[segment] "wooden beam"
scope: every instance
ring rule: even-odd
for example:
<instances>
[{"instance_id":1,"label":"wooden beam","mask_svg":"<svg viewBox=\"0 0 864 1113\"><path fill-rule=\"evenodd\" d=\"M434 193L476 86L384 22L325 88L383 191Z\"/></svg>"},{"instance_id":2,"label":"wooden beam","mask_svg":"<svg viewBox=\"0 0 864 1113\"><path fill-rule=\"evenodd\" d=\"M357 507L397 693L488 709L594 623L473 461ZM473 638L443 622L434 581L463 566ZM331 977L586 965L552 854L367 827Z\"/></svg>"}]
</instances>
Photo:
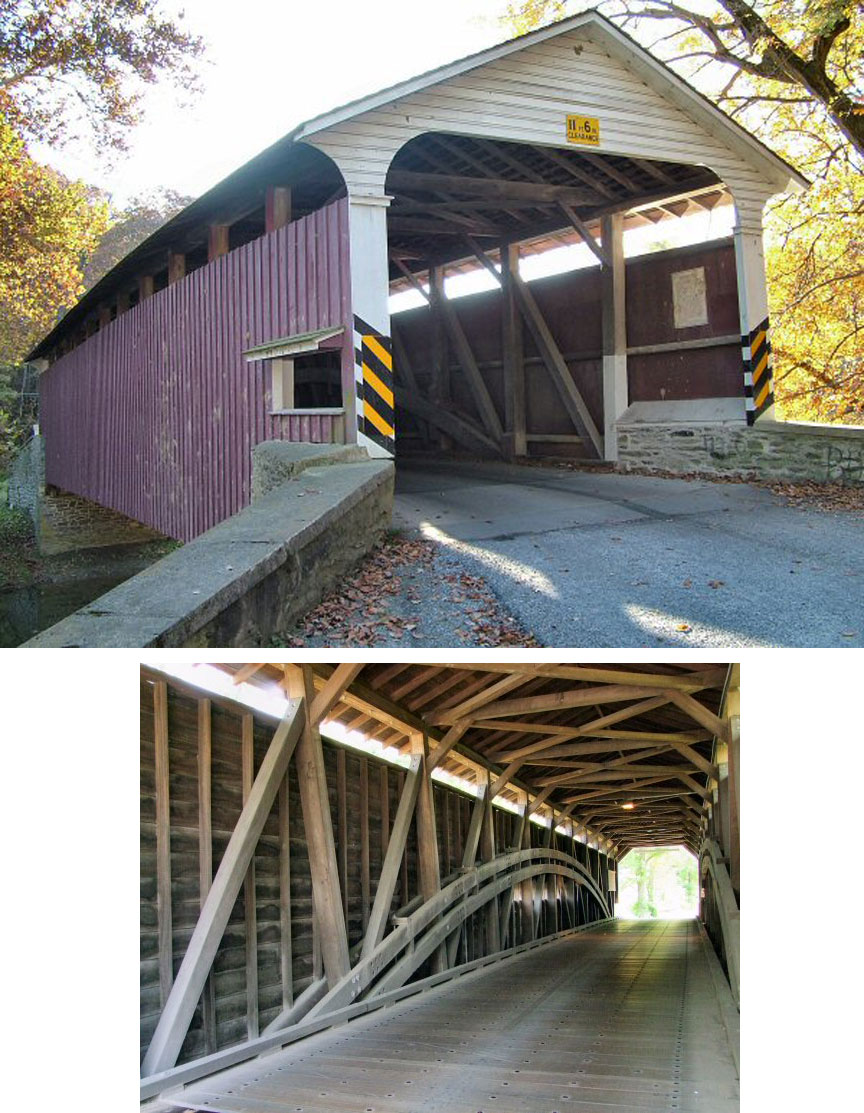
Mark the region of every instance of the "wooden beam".
<instances>
[{"instance_id":1,"label":"wooden beam","mask_svg":"<svg viewBox=\"0 0 864 1113\"><path fill-rule=\"evenodd\" d=\"M669 689L670 701L701 725L722 740L728 742L729 733L728 724L721 719L693 697L687 693Z\"/></svg>"},{"instance_id":2,"label":"wooden beam","mask_svg":"<svg viewBox=\"0 0 864 1113\"><path fill-rule=\"evenodd\" d=\"M302 731L305 720L305 711L300 701L292 701L275 732L248 799L233 831L191 938L176 978L143 1061L142 1074L146 1076L168 1069L175 1064L224 931L261 833Z\"/></svg>"},{"instance_id":3,"label":"wooden beam","mask_svg":"<svg viewBox=\"0 0 864 1113\"><path fill-rule=\"evenodd\" d=\"M363 669L364 663L340 663L315 697L311 707L309 718L311 723L317 725L325 718L339 701L344 692Z\"/></svg>"},{"instance_id":4,"label":"wooden beam","mask_svg":"<svg viewBox=\"0 0 864 1113\"><path fill-rule=\"evenodd\" d=\"M341 747L336 751L337 809L338 832L336 842L339 884L341 894L343 915L347 927L348 913L348 832L347 799L346 751Z\"/></svg>"},{"instance_id":5,"label":"wooden beam","mask_svg":"<svg viewBox=\"0 0 864 1113\"><path fill-rule=\"evenodd\" d=\"M212 884L213 871L212 866L212 728L211 701L207 699L198 699L198 824L199 846L199 915ZM206 1053L210 1054L216 1050L215 1001L215 990L212 976L208 976L202 996L202 1024Z\"/></svg>"},{"instance_id":6,"label":"wooden beam","mask_svg":"<svg viewBox=\"0 0 864 1113\"><path fill-rule=\"evenodd\" d=\"M427 765L427 744L423 734L412 732L411 739L412 752L422 757L419 788L416 807L418 874L420 894L424 901L431 899L441 888L437 833L431 772ZM446 968L446 949L440 946L432 957L432 973L438 973Z\"/></svg>"},{"instance_id":7,"label":"wooden beam","mask_svg":"<svg viewBox=\"0 0 864 1113\"><path fill-rule=\"evenodd\" d=\"M392 901L399 878L400 869L419 791L423 763L422 754L413 754L406 776L392 831L390 835L368 924L361 949L361 961L369 956L383 937Z\"/></svg>"},{"instance_id":8,"label":"wooden beam","mask_svg":"<svg viewBox=\"0 0 864 1113\"><path fill-rule=\"evenodd\" d=\"M502 317L502 350L505 411L505 451L510 459L527 456L526 384L525 379L524 344L521 316L519 312L513 287L512 276L519 274L519 247L515 243L501 247L500 254L502 266L501 279L503 294Z\"/></svg>"},{"instance_id":9,"label":"wooden beam","mask_svg":"<svg viewBox=\"0 0 864 1113\"><path fill-rule=\"evenodd\" d=\"M292 215L292 192L290 187L278 186L271 186L266 189L265 202L265 232L270 233L290 223Z\"/></svg>"},{"instance_id":10,"label":"wooden beam","mask_svg":"<svg viewBox=\"0 0 864 1113\"><path fill-rule=\"evenodd\" d=\"M252 1039L259 1035L258 1014L257 920L254 851L244 881L244 906L246 973L247 1018L247 1038ZM242 781L242 799L244 808L249 799L254 781L254 717L250 711L242 716L241 757Z\"/></svg>"},{"instance_id":11,"label":"wooden beam","mask_svg":"<svg viewBox=\"0 0 864 1113\"><path fill-rule=\"evenodd\" d=\"M601 232L604 254L601 278L603 365L604 455L607 460L615 461L618 457L617 434L617 422L629 404L627 360L626 311L626 270L623 243L624 213L605 215L601 219Z\"/></svg>"},{"instance_id":12,"label":"wooden beam","mask_svg":"<svg viewBox=\"0 0 864 1113\"><path fill-rule=\"evenodd\" d=\"M230 229L230 225L223 223L218 223L209 225L208 234L208 262L213 262L218 258L227 254L230 249L229 241Z\"/></svg>"},{"instance_id":13,"label":"wooden beam","mask_svg":"<svg viewBox=\"0 0 864 1113\"><path fill-rule=\"evenodd\" d=\"M497 412L459 319L451 303L446 297L442 297L437 304L447 332L455 351L483 425L488 435L499 448L503 435L503 429Z\"/></svg>"},{"instance_id":14,"label":"wooden beam","mask_svg":"<svg viewBox=\"0 0 864 1113\"><path fill-rule=\"evenodd\" d=\"M602 264L610 265L611 258L605 249L605 245L601 245L590 232L587 226L569 204L563 201L559 201L559 208L583 241Z\"/></svg>"},{"instance_id":15,"label":"wooden beam","mask_svg":"<svg viewBox=\"0 0 864 1113\"><path fill-rule=\"evenodd\" d=\"M397 408L405 411L433 426L465 448L486 458L501 457L501 445L489 437L463 415L457 413L441 404L434 403L397 383L394 388L394 392Z\"/></svg>"},{"instance_id":16,"label":"wooden beam","mask_svg":"<svg viewBox=\"0 0 864 1113\"><path fill-rule=\"evenodd\" d=\"M232 684L237 686L247 681L258 672L265 667L264 663L252 663L243 665L231 674Z\"/></svg>"},{"instance_id":17,"label":"wooden beam","mask_svg":"<svg viewBox=\"0 0 864 1113\"><path fill-rule=\"evenodd\" d=\"M486 686L482 690L471 697L447 709L446 714L456 720L475 717L479 709L492 702L499 697L525 684L529 678L518 672Z\"/></svg>"},{"instance_id":18,"label":"wooden beam","mask_svg":"<svg viewBox=\"0 0 864 1113\"><path fill-rule=\"evenodd\" d=\"M168 281L169 285L177 282L184 278L186 273L186 258L184 254L173 252L169 252L168 259Z\"/></svg>"},{"instance_id":19,"label":"wooden beam","mask_svg":"<svg viewBox=\"0 0 864 1113\"><path fill-rule=\"evenodd\" d=\"M282 993L282 1010L290 1009L294 1002L293 983L293 951L292 928L290 838L290 804L288 775L287 770L279 788L278 816L279 832L279 897L280 919L280 970Z\"/></svg>"},{"instance_id":20,"label":"wooden beam","mask_svg":"<svg viewBox=\"0 0 864 1113\"><path fill-rule=\"evenodd\" d=\"M471 724L469 719L456 721L446 733L427 759L427 767L430 773L436 768L467 731Z\"/></svg>"},{"instance_id":21,"label":"wooden beam","mask_svg":"<svg viewBox=\"0 0 864 1113\"><path fill-rule=\"evenodd\" d=\"M472 662L470 666L471 671L509 674L518 672L527 676L611 684L631 684L663 690L678 690L692 693L709 687L723 687L728 670L725 666L710 668L690 673L668 675L664 673L634 671L602 666L560 665L550 663L498 662ZM468 667L465 662L439 663L441 669L464 669ZM669 699L664 695L661 703L668 703Z\"/></svg>"},{"instance_id":22,"label":"wooden beam","mask_svg":"<svg viewBox=\"0 0 864 1113\"><path fill-rule=\"evenodd\" d=\"M574 381L557 344L552 335L528 286L518 275L514 275L512 285L523 314L554 385L572 422L584 440L586 448L598 457L602 457L603 445L601 436L583 398Z\"/></svg>"},{"instance_id":23,"label":"wooden beam","mask_svg":"<svg viewBox=\"0 0 864 1113\"><path fill-rule=\"evenodd\" d=\"M489 704L482 709L482 714L474 715L475 721L487 718L504 718L522 714L566 709L603 703L621 702L655 695L651 690L644 687L611 684L602 686L576 689L542 695L520 698ZM431 722L438 724L451 722L451 712L443 712L429 717Z\"/></svg>"},{"instance_id":24,"label":"wooden beam","mask_svg":"<svg viewBox=\"0 0 864 1113\"><path fill-rule=\"evenodd\" d=\"M141 275L138 280L139 303L154 294L154 279L153 275Z\"/></svg>"},{"instance_id":25,"label":"wooden beam","mask_svg":"<svg viewBox=\"0 0 864 1113\"><path fill-rule=\"evenodd\" d=\"M516 774L523 764L523 759L516 759L509 764L504 770L490 785L490 798L494 799Z\"/></svg>"},{"instance_id":26,"label":"wooden beam","mask_svg":"<svg viewBox=\"0 0 864 1113\"><path fill-rule=\"evenodd\" d=\"M304 727L297 751L297 767L313 894L313 902L324 970L330 985L335 985L349 968L347 936L323 755L320 733L314 725L304 722ZM313 705L315 692L313 673L308 665L302 667L302 684L307 706ZM292 675L295 685L301 682L295 671Z\"/></svg>"},{"instance_id":27,"label":"wooden beam","mask_svg":"<svg viewBox=\"0 0 864 1113\"><path fill-rule=\"evenodd\" d=\"M388 176L388 187L397 192L456 192L487 199L500 205L520 200L540 204L550 204L562 200L574 205L585 205L597 199L584 190L570 186L552 185L540 182L522 182L505 179L485 178L447 174L437 174L391 170Z\"/></svg>"},{"instance_id":28,"label":"wooden beam","mask_svg":"<svg viewBox=\"0 0 864 1113\"><path fill-rule=\"evenodd\" d=\"M160 1002L164 1008L170 996L173 983L173 943L172 920L169 752L167 684L158 680L154 685L154 759L155 781L157 909L158 962L159 968Z\"/></svg>"},{"instance_id":29,"label":"wooden beam","mask_svg":"<svg viewBox=\"0 0 864 1113\"><path fill-rule=\"evenodd\" d=\"M360 759L360 839L361 843L360 860L361 918L362 927L365 932L369 920L371 893L370 862L369 801L369 776L368 761L365 757Z\"/></svg>"}]
</instances>

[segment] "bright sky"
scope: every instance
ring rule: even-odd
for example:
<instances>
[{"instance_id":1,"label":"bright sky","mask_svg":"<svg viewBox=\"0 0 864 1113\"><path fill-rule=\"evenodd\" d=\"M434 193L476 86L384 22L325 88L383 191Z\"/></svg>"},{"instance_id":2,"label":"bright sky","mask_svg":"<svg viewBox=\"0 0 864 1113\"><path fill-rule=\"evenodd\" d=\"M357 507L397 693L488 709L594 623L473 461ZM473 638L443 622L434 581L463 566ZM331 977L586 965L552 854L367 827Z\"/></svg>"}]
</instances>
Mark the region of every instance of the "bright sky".
<instances>
[{"instance_id":1,"label":"bright sky","mask_svg":"<svg viewBox=\"0 0 864 1113\"><path fill-rule=\"evenodd\" d=\"M436 0L431 5L411 0L328 0L319 4L247 0L235 5L212 0L164 0L164 10L185 10L187 25L206 39L206 60L202 68L203 94L186 108L180 106L177 92L169 86L147 91L145 120L131 136L131 151L111 168L99 154L79 147L57 152L40 150L37 155L65 173L111 191L117 204L146 189L163 186L196 196L298 124L336 106L487 47L509 36L495 20L506 0Z\"/></svg>"}]
</instances>

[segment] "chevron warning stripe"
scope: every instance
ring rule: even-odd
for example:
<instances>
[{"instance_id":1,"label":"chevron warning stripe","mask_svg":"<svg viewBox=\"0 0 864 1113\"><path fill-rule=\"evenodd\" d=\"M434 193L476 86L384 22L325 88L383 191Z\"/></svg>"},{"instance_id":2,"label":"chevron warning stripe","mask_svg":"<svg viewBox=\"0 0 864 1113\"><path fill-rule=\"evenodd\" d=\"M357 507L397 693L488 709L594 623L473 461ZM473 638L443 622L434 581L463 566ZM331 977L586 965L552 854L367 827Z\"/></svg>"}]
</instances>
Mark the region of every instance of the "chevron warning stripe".
<instances>
[{"instance_id":1,"label":"chevron warning stripe","mask_svg":"<svg viewBox=\"0 0 864 1113\"><path fill-rule=\"evenodd\" d=\"M745 403L748 424L752 425L774 402L773 387L773 369L771 349L769 320L766 316L764 321L741 339L744 370Z\"/></svg>"},{"instance_id":2,"label":"chevron warning stripe","mask_svg":"<svg viewBox=\"0 0 864 1113\"><path fill-rule=\"evenodd\" d=\"M395 427L392 350L391 338L380 335L368 333L361 336L361 362L362 378L358 385L358 425L363 433L391 454L395 452Z\"/></svg>"}]
</instances>

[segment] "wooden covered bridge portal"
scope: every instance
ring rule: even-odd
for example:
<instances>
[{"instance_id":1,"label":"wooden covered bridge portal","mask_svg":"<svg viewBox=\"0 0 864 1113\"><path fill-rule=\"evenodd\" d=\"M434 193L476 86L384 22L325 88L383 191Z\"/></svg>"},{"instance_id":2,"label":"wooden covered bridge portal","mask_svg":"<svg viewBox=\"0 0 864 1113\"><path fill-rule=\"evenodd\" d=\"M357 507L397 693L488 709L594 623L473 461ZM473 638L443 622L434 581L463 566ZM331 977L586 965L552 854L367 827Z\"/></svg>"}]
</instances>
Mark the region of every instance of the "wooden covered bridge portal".
<instances>
[{"instance_id":1,"label":"wooden covered bridge portal","mask_svg":"<svg viewBox=\"0 0 864 1113\"><path fill-rule=\"evenodd\" d=\"M188 540L242 508L250 498L251 449L263 440L361 443L377 456L414 448L514 458L551 453L616 460L618 424L625 420L751 421L770 415L773 402L761 215L767 198L803 181L792 169L597 13L589 11L360 100L303 125L203 196L133 252L81 299L31 355L44 363L41 388L47 483L110 507L179 539ZM624 261L624 231L730 203L736 208L733 238ZM598 265L529 283L519 273L520 258L575 241L587 244ZM444 279L480 267L494 275L498 290L456 300L444 296ZM416 289L429 305L390 317L390 293Z\"/></svg>"},{"instance_id":2,"label":"wooden covered bridge portal","mask_svg":"<svg viewBox=\"0 0 864 1113\"><path fill-rule=\"evenodd\" d=\"M214 665L184 677L144 668L141 681L142 903L142 1099L151 1110L191 1109L233 1113L455 1111L737 1110L739 669L736 665L594 665L464 664ZM629 848L681 844L700 859L701 915L694 921L625 921L614 918L617 866Z\"/></svg>"}]
</instances>

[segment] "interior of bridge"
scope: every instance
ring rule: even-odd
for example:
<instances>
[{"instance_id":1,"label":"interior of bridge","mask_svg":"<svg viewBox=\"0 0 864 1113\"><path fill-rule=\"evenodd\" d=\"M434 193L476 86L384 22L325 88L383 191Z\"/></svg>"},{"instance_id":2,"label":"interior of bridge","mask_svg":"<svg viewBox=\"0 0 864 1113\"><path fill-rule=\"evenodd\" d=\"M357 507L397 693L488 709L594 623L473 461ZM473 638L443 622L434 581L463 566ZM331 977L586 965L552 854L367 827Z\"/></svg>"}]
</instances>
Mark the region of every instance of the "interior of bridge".
<instances>
[{"instance_id":1,"label":"interior of bridge","mask_svg":"<svg viewBox=\"0 0 864 1113\"><path fill-rule=\"evenodd\" d=\"M634 1108L733 1109L736 1090L738 963L738 667L722 663L624 665L255 663L144 668L141 685L142 797L142 1098L158 1108L252 1111L372 1109L544 1109ZM692 921L627 922L615 919L617 866L629 849L684 846L699 859L700 917ZM696 1097L704 1086L715 1088L712 1103Z\"/></svg>"}]
</instances>

